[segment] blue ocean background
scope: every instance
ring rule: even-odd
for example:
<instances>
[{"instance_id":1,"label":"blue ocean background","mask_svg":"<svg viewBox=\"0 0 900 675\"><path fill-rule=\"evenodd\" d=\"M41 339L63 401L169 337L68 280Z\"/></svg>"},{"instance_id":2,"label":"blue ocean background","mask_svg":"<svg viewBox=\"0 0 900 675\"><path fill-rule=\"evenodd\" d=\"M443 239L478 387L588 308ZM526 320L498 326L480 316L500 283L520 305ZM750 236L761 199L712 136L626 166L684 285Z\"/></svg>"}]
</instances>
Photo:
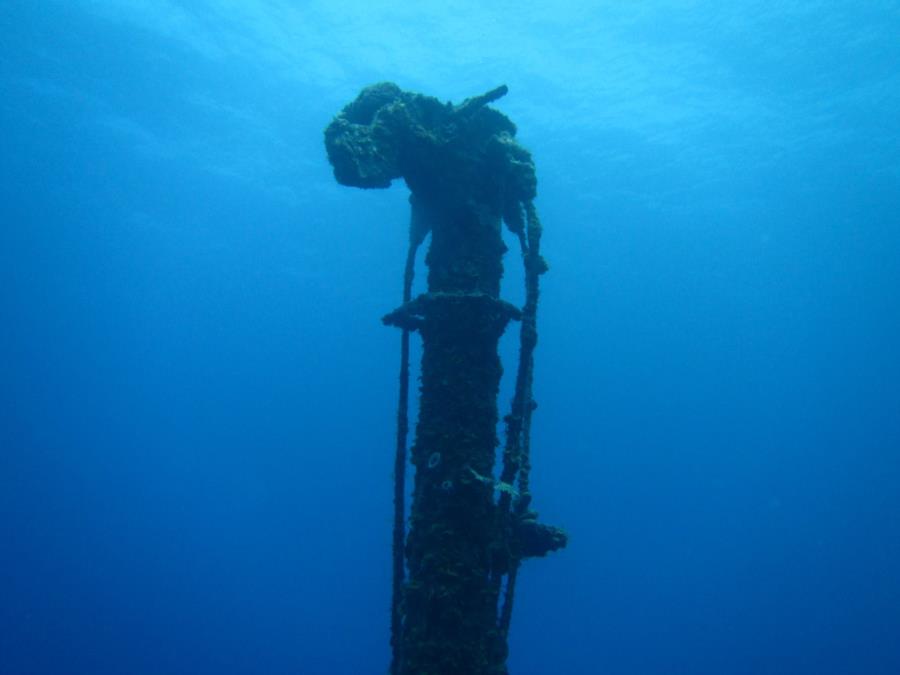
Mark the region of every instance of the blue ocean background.
<instances>
[{"instance_id":1,"label":"blue ocean background","mask_svg":"<svg viewBox=\"0 0 900 675\"><path fill-rule=\"evenodd\" d=\"M900 2L650 0L643 2L308 1L7 0L0 10L0 675L260 674L351 675L387 671L392 467L399 337L378 320L399 304L408 221L407 190L363 191L337 186L325 157L321 130L363 86L384 80L455 103L504 83L511 91L495 105L513 119L537 164L546 258L536 359L532 489L543 521L567 528L569 549L523 566L510 639L511 675L897 675L900 664ZM506 371L500 405L508 410L517 336L510 330L501 345ZM503 296L521 302L521 263L509 253Z\"/></svg>"}]
</instances>

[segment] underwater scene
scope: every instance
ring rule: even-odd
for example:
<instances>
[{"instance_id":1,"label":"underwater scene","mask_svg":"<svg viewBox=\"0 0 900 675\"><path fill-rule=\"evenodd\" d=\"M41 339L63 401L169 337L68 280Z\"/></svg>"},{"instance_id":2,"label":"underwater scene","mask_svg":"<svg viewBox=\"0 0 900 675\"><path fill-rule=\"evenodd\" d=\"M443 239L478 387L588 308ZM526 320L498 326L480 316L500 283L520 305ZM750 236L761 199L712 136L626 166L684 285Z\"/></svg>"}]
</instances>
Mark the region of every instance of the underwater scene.
<instances>
[{"instance_id":1,"label":"underwater scene","mask_svg":"<svg viewBox=\"0 0 900 675\"><path fill-rule=\"evenodd\" d=\"M898 675L900 658L900 2L689 0L516 2L347 0L7 0L0 13L0 675Z\"/></svg>"}]
</instances>

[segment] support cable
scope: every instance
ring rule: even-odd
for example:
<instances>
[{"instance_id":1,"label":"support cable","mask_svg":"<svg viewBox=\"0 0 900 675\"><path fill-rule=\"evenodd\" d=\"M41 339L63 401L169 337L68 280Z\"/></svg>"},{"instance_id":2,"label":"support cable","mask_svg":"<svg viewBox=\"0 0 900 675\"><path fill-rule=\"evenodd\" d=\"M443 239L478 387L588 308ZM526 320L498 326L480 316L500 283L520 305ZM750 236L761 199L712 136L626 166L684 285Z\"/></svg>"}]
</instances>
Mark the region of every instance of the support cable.
<instances>
[{"instance_id":1,"label":"support cable","mask_svg":"<svg viewBox=\"0 0 900 675\"><path fill-rule=\"evenodd\" d=\"M392 658L390 672L394 675L400 672L401 656L401 633L403 617L402 600L405 577L404 551L405 533L405 491L406 455L409 426L408 417L410 328L403 328L401 335L400 364L394 475L394 506L392 540L391 642ZM416 253L428 230L413 203L408 247L403 280L403 305L410 303L413 283Z\"/></svg>"},{"instance_id":2,"label":"support cable","mask_svg":"<svg viewBox=\"0 0 900 675\"><path fill-rule=\"evenodd\" d=\"M547 264L540 255L541 224L532 201L524 204L526 220L526 228L517 231L524 263L526 296L521 323L519 360L512 412L507 418L507 434L503 469L501 481L518 483L518 496L515 505L511 504L511 495L507 493L502 494L498 505L502 519L521 517L526 514L530 499L530 436L532 412L536 406L532 398L533 384L533 353L537 343L536 317L539 294L539 276L547 270ZM507 639L512 612L518 570L521 562L521 556L513 549L510 557L499 622L499 628L503 641ZM494 581L499 590L500 577Z\"/></svg>"}]
</instances>

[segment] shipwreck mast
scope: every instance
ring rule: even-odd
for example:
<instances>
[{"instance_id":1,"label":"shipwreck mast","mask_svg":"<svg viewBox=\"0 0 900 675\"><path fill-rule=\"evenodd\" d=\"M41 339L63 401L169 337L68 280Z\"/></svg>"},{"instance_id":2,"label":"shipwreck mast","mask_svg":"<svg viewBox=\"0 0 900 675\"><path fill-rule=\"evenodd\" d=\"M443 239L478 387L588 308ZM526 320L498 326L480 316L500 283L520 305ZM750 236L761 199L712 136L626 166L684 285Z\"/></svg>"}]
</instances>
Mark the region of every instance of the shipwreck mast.
<instances>
[{"instance_id":1,"label":"shipwreck mast","mask_svg":"<svg viewBox=\"0 0 900 675\"><path fill-rule=\"evenodd\" d=\"M541 228L533 203L536 191L535 169L530 154L515 142L515 124L487 105L506 94L504 86L455 106L384 83L368 87L337 115L325 131L326 148L338 183L363 188L385 188L402 176L411 191L410 247L406 261L403 305L383 318L385 323L402 329L395 487L394 553L391 634L393 675L502 675L506 673L507 637L518 566L523 558L541 556L566 544L562 530L537 523L537 514L530 510L529 472L530 422L534 404L531 394L539 276L548 269L539 251ZM494 479L497 440L497 397L502 369L497 350L498 340L510 320L521 320L520 352L512 410L506 417L506 437L499 481ZM404 479L406 460L409 332L418 330L423 342L419 415L410 457L416 469L408 535L405 528ZM504 244L500 233L503 221L518 238L525 265L526 303L521 309L499 299ZM410 298L415 252L430 231L432 236L427 257L429 292Z\"/></svg>"}]
</instances>

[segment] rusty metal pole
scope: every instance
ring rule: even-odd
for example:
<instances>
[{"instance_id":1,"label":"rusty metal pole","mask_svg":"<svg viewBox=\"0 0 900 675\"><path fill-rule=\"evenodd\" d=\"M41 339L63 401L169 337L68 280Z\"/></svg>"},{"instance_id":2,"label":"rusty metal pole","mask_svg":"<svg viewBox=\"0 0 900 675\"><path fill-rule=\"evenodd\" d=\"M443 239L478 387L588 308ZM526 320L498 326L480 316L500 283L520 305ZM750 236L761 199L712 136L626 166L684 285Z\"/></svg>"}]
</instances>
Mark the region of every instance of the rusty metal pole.
<instances>
[{"instance_id":1,"label":"rusty metal pole","mask_svg":"<svg viewBox=\"0 0 900 675\"><path fill-rule=\"evenodd\" d=\"M521 558L541 555L565 545L565 535L558 529L537 524L534 513L527 511L530 495L516 494L513 483L523 463L519 444L507 442L505 483L493 480L497 451L497 397L502 369L496 348L508 321L522 318L522 311L499 298L504 246L501 229L504 221L519 236L528 265L526 224L537 185L531 155L515 142L513 122L487 105L507 93L504 86L455 106L384 83L367 88L337 115L325 132L328 155L340 184L365 188L384 188L402 176L411 190L412 223L411 250L430 232L431 240L427 257L428 291L386 316L384 322L408 331L418 331L423 341L419 414L411 456L416 476L404 552L396 545L403 540L403 484L395 491L395 551L391 673L398 675L501 675L506 673L506 628L511 597L505 613L501 607L502 578L517 569ZM530 369L526 388L516 390L530 420ZM506 422L521 434L522 413L513 412ZM405 416L398 425L398 452L405 446ZM535 253L532 271L544 264ZM520 508L510 507L513 493ZM401 377L401 407L405 404Z\"/></svg>"}]
</instances>

